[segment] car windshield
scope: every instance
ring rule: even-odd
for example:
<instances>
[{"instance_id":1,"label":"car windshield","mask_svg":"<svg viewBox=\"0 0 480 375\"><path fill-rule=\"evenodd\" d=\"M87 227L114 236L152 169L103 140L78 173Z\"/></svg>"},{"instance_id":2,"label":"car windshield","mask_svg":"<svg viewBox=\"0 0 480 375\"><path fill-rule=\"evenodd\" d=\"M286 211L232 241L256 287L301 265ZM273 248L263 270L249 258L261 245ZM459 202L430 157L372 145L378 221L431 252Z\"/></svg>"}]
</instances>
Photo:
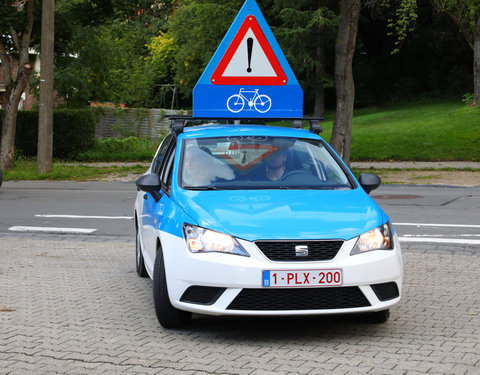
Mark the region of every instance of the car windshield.
<instances>
[{"instance_id":1,"label":"car windshield","mask_svg":"<svg viewBox=\"0 0 480 375\"><path fill-rule=\"evenodd\" d=\"M219 137L188 139L184 141L180 172L180 186L186 189L201 190L246 189L351 189L352 186L346 174L320 140L288 138L284 137L256 136L231 136L227 137Z\"/></svg>"}]
</instances>

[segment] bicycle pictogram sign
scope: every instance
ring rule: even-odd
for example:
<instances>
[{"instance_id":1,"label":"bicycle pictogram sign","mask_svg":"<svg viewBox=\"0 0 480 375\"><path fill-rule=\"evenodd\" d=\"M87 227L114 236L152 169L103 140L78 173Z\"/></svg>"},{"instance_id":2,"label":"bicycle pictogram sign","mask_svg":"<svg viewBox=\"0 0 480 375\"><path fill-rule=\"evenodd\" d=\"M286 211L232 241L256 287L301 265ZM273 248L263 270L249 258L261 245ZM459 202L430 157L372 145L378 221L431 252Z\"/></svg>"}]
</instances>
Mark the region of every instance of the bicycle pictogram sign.
<instances>
[{"instance_id":1,"label":"bicycle pictogram sign","mask_svg":"<svg viewBox=\"0 0 480 375\"><path fill-rule=\"evenodd\" d=\"M233 113L237 113L243 110L247 102L251 111L253 106L255 110L260 113L265 113L269 111L272 105L272 101L270 97L266 95L258 93L259 89L249 90L244 90L244 88L240 88L239 93L232 95L228 98L226 103L229 111Z\"/></svg>"}]
</instances>

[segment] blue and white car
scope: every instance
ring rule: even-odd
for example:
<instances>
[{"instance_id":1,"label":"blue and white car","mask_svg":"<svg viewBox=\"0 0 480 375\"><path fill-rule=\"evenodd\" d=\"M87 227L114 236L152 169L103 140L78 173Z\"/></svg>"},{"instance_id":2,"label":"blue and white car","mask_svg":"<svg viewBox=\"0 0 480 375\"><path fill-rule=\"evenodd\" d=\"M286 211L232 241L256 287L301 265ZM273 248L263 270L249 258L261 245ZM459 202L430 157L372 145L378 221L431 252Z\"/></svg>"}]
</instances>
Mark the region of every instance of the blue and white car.
<instances>
[{"instance_id":1,"label":"blue and white car","mask_svg":"<svg viewBox=\"0 0 480 375\"><path fill-rule=\"evenodd\" d=\"M192 313L213 315L278 316L364 313L372 322L385 322L389 316L389 309L400 301L402 285L402 256L400 244L388 217L367 193L380 185L380 178L371 174L361 174L358 180L326 142L319 136L307 130L263 125L210 125L185 128L167 135L158 150L148 171L136 181L138 192L135 204L136 250L136 267L138 275L152 278L156 315L162 326L169 328L182 326L189 323Z\"/></svg>"}]
</instances>

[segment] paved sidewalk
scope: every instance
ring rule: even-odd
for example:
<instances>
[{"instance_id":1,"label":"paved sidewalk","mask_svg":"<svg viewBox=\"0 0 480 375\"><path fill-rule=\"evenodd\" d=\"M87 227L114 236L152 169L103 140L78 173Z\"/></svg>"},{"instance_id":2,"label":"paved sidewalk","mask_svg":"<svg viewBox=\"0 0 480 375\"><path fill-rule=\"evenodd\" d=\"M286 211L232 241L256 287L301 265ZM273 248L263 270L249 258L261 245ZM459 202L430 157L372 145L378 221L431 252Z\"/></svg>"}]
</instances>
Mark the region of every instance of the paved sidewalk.
<instances>
[{"instance_id":1,"label":"paved sidewalk","mask_svg":"<svg viewBox=\"0 0 480 375\"><path fill-rule=\"evenodd\" d=\"M480 169L480 162L456 161L428 162L400 161L383 162L371 161L372 162L367 161L365 162L352 162L351 167L366 169L366 168L385 169L397 168L402 169L442 169L447 168L462 169L467 168L476 169Z\"/></svg>"},{"instance_id":2,"label":"paved sidewalk","mask_svg":"<svg viewBox=\"0 0 480 375\"><path fill-rule=\"evenodd\" d=\"M402 302L391 310L391 318L386 324L372 325L350 318L301 318L285 319L223 318L195 316L190 327L179 330L165 330L156 321L152 298L152 281L137 277L134 268L135 256L133 243L109 241L104 243L23 239L0 237L0 374L276 374L447 374L480 374L480 291L478 287L480 276L480 256L420 253L408 250L404 251L405 279Z\"/></svg>"}]
</instances>

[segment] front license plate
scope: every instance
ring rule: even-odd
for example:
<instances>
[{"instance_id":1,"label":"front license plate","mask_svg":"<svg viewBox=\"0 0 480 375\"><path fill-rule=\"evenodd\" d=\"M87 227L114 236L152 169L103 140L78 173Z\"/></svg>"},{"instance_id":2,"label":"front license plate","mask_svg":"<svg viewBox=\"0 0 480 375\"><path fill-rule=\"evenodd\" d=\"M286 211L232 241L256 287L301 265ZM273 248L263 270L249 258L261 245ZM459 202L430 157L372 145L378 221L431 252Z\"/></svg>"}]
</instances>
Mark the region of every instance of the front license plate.
<instances>
[{"instance_id":1,"label":"front license plate","mask_svg":"<svg viewBox=\"0 0 480 375\"><path fill-rule=\"evenodd\" d=\"M318 269L316 270L264 270L263 273L262 283L263 287L307 287L330 286L339 286L343 284L343 274L342 269Z\"/></svg>"}]
</instances>

